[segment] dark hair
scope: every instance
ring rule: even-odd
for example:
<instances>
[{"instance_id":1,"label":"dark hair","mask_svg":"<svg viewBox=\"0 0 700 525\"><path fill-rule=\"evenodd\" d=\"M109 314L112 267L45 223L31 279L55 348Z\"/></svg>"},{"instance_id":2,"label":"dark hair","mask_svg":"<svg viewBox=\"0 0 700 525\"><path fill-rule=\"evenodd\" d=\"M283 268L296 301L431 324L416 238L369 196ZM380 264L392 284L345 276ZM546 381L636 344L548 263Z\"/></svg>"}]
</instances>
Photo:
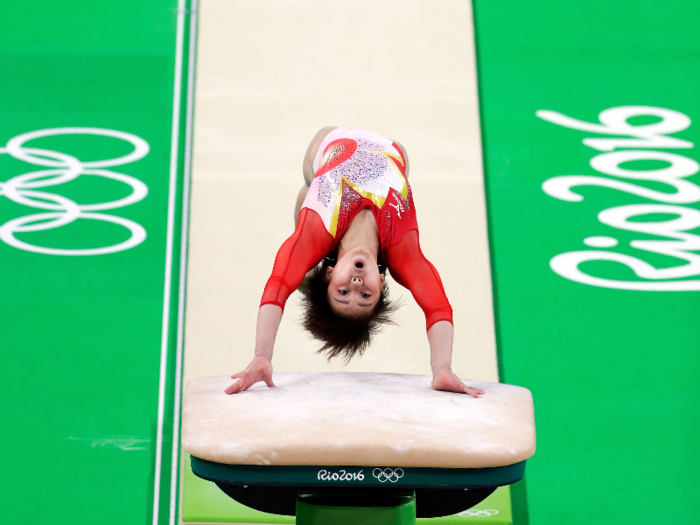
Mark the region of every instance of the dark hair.
<instances>
[{"instance_id":1,"label":"dark hair","mask_svg":"<svg viewBox=\"0 0 700 525\"><path fill-rule=\"evenodd\" d=\"M387 285L382 290L377 304L370 314L361 317L357 316L341 316L332 310L328 297L328 290L329 282L326 276L327 262L313 270L310 276L306 278L300 289L303 295L302 304L303 311L302 322L303 327L315 337L324 343L317 353L325 353L329 361L334 357L342 354L347 364L357 353L361 356L369 345L372 337L382 329L384 325L395 324L389 317L400 305L390 300Z\"/></svg>"}]
</instances>

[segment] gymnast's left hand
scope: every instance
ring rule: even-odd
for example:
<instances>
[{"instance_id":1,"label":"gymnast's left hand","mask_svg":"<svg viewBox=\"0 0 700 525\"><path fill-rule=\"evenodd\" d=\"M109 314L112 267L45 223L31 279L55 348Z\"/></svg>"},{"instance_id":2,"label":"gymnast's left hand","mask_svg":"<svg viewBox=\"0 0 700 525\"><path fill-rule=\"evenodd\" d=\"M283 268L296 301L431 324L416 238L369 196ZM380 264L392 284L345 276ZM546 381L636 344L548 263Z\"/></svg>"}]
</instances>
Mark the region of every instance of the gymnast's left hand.
<instances>
[{"instance_id":1,"label":"gymnast's left hand","mask_svg":"<svg viewBox=\"0 0 700 525\"><path fill-rule=\"evenodd\" d=\"M235 394L246 390L256 383L262 381L266 383L268 387L275 387L272 378L272 372L273 370L270 357L260 355L256 355L248 366L244 371L235 374L230 377L233 379L237 379L237 381L224 390L226 394Z\"/></svg>"},{"instance_id":2,"label":"gymnast's left hand","mask_svg":"<svg viewBox=\"0 0 700 525\"><path fill-rule=\"evenodd\" d=\"M463 383L459 377L450 370L442 370L442 371L435 373L431 384L432 388L436 390L460 393L465 393L477 399L479 396L484 394L484 391L479 389L467 386Z\"/></svg>"}]
</instances>

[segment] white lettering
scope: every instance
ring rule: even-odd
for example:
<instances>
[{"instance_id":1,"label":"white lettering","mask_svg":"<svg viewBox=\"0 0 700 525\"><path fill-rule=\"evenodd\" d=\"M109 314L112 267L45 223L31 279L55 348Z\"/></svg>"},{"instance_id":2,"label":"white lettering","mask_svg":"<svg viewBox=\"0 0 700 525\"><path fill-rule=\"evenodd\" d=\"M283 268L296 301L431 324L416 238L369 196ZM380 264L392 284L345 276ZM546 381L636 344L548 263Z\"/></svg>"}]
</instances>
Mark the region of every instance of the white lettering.
<instances>
[{"instance_id":1,"label":"white lettering","mask_svg":"<svg viewBox=\"0 0 700 525\"><path fill-rule=\"evenodd\" d=\"M667 193L620 181L596 176L574 175L553 177L543 183L542 188L548 195L562 200L574 202L583 200L583 196L571 191L571 187L586 185L607 187L650 199L668 203L691 203L700 201L700 188L691 182L682 179L700 171L700 164L693 160L683 156L671 153L640 150L642 151L623 151L600 154L591 159L590 164L595 170L608 175L631 179L654 181L667 184L675 188L676 193ZM656 160L668 162L669 166L660 169L639 171L621 168L620 164L635 160Z\"/></svg>"},{"instance_id":2,"label":"white lettering","mask_svg":"<svg viewBox=\"0 0 700 525\"><path fill-rule=\"evenodd\" d=\"M599 116L600 125L577 120L556 112L545 110L538 111L536 116L559 125L588 132L633 136L633 139L583 139L584 144L600 151L610 151L591 158L590 164L593 169L608 176L667 184L676 190L672 193L655 190L620 180L590 175L570 175L553 177L545 181L542 186L544 192L557 199L573 202L582 201L584 196L572 191L573 187L586 185L606 187L667 204L638 204L614 207L600 212L598 218L601 223L618 229L663 237L667 240L634 240L629 243L632 248L680 259L687 263L666 268L658 268L634 256L600 250L575 251L556 255L549 263L553 271L565 278L588 285L618 289L652 291L700 291L700 280L670 281L700 275L700 254L690 252L700 251L700 236L688 232L700 226L700 210L669 204L690 204L700 201L700 187L684 179L700 171L700 164L694 160L674 153L643 150L611 151L617 148L643 147L654 148L693 148L693 143L662 135L687 129L691 121L686 115L672 110L645 106L623 106L602 111ZM648 281L620 281L591 276L580 269L578 265L591 261L611 261L626 265L640 278ZM637 170L620 167L626 162L642 160L662 161L669 164L659 169ZM617 240L610 237L587 237L583 242L591 247L606 248L617 246ZM656 116L662 120L651 124L634 126L628 123L628 119L637 116ZM642 221L629 219L652 214L674 215L670 220Z\"/></svg>"},{"instance_id":3,"label":"white lettering","mask_svg":"<svg viewBox=\"0 0 700 525\"><path fill-rule=\"evenodd\" d=\"M587 122L572 118L557 112L548 110L540 110L535 113L539 118L564 127L601 134L630 136L635 138L630 139L614 138L586 138L582 140L585 145L601 151L611 151L618 148L692 148L694 143L664 135L681 131L689 127L691 123L691 119L682 113L664 108L648 106L622 106L606 109L599 114L600 124ZM658 117L662 120L651 124L639 125L632 125L628 121L631 117L649 116Z\"/></svg>"},{"instance_id":4,"label":"white lettering","mask_svg":"<svg viewBox=\"0 0 700 525\"><path fill-rule=\"evenodd\" d=\"M364 481L363 469L356 472L350 472L342 469L338 472L330 472L327 470L323 469L318 471L317 475L317 479L321 481Z\"/></svg>"}]
</instances>

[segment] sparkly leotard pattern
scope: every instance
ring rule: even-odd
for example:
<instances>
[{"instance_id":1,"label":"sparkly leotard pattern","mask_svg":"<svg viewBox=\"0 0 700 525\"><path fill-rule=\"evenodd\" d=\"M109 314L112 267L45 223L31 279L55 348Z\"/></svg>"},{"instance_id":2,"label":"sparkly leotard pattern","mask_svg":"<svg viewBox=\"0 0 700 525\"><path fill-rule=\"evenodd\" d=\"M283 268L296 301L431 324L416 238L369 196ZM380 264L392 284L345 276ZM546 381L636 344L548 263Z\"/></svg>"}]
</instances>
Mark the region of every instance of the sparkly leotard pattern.
<instances>
[{"instance_id":1,"label":"sparkly leotard pattern","mask_svg":"<svg viewBox=\"0 0 700 525\"><path fill-rule=\"evenodd\" d=\"M332 236L337 237L337 224L349 199L344 198L343 191L369 200L380 209L384 207L392 189L397 195L393 205L407 204L408 196L408 186L405 176L405 161L399 147L391 141L375 134L360 130L349 130L345 128L336 128L327 135L320 145L313 164L315 175L303 206L317 212L323 220L327 230Z\"/></svg>"},{"instance_id":2,"label":"sparkly leotard pattern","mask_svg":"<svg viewBox=\"0 0 700 525\"><path fill-rule=\"evenodd\" d=\"M336 128L327 135L320 145L313 165L314 177L302 207L295 232L282 246L278 252L272 274L266 285L261 304L275 304L283 308L289 295L300 285L307 271L312 268L334 249L355 216L364 209L370 210L376 220L380 243L381 257L398 283L408 288L425 314L428 329L435 323L442 320L452 321L452 311L437 270L425 257L420 248L415 209L410 186L405 175L406 164L401 149L394 142L372 133L356 129Z\"/></svg>"}]
</instances>

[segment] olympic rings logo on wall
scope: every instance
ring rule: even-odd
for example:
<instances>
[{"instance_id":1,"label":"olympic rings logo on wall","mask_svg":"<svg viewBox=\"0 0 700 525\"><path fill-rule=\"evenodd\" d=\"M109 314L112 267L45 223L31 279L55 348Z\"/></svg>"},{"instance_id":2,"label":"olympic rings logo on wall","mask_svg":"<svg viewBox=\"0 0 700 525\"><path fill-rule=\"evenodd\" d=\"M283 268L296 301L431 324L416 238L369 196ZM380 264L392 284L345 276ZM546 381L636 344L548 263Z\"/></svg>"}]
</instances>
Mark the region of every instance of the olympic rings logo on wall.
<instances>
[{"instance_id":1,"label":"olympic rings logo on wall","mask_svg":"<svg viewBox=\"0 0 700 525\"><path fill-rule=\"evenodd\" d=\"M404 471L399 468L395 469L387 468L375 468L372 473L375 478L382 483L387 482L395 483L404 476Z\"/></svg>"},{"instance_id":2,"label":"olympic rings logo on wall","mask_svg":"<svg viewBox=\"0 0 700 525\"><path fill-rule=\"evenodd\" d=\"M0 154L8 154L14 158L38 166L48 168L19 175L0 183L0 196L6 197L15 203L47 211L13 219L0 226L0 241L19 249L42 254L71 256L100 255L122 251L135 247L146 239L146 230L134 221L105 213L94 213L131 205L144 199L148 192L147 186L141 181L131 176L105 169L137 161L146 156L150 149L146 141L130 133L98 128L65 127L40 130L24 133L9 140L5 147L0 147ZM131 234L127 240L111 246L86 249L63 249L38 246L17 239L14 234L55 229L69 224L79 219L87 219L113 223L127 228ZM134 148L132 152L122 157L95 161L84 162L71 155L50 150L24 146L31 140L50 136L71 134L100 136L116 138L130 143ZM94 204L79 204L68 198L41 190L72 181L82 176L97 176L121 182L130 186L132 190L128 196L117 200Z\"/></svg>"},{"instance_id":3,"label":"olympic rings logo on wall","mask_svg":"<svg viewBox=\"0 0 700 525\"><path fill-rule=\"evenodd\" d=\"M489 517L497 514L500 512L496 509L469 509L459 513L458 515L464 517Z\"/></svg>"}]
</instances>

